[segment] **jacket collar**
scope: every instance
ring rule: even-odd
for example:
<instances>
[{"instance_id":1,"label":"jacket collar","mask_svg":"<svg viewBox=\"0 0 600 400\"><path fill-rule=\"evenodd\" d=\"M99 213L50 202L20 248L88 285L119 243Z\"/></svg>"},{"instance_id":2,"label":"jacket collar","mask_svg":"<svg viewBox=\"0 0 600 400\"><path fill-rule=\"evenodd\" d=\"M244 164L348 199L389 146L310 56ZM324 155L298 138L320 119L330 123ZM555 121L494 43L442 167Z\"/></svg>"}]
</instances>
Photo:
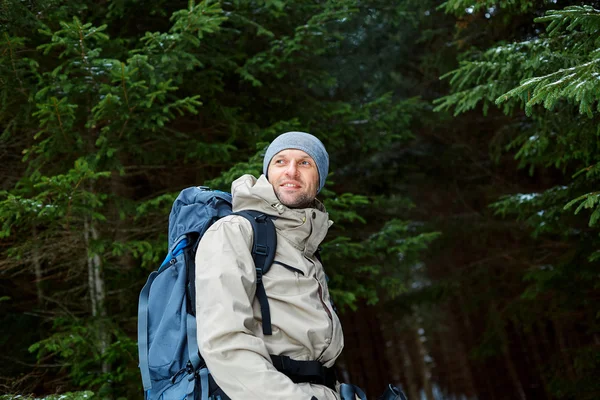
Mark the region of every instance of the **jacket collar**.
<instances>
[{"instance_id":1,"label":"jacket collar","mask_svg":"<svg viewBox=\"0 0 600 400\"><path fill-rule=\"evenodd\" d=\"M232 183L231 191L233 198L233 212L245 210L256 210L276 217L274 222L279 234L288 240L293 245L308 256L312 256L326 235L331 222L323 204L316 199L314 206L309 208L295 209L290 208L280 203L276 196L273 187L263 174L257 179L251 175L244 175Z\"/></svg>"}]
</instances>

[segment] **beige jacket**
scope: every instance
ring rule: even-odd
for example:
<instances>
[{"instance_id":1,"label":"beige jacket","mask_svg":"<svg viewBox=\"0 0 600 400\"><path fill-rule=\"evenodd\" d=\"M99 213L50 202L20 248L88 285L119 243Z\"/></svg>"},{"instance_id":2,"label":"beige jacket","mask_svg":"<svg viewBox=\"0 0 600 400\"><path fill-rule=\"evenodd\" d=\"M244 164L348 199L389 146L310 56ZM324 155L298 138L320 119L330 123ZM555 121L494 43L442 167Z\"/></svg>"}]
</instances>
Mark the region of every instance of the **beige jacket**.
<instances>
[{"instance_id":1,"label":"beige jacket","mask_svg":"<svg viewBox=\"0 0 600 400\"><path fill-rule=\"evenodd\" d=\"M258 210L274 216L278 242L275 260L296 268L303 273L292 271L277 263L273 264L263 280L270 307L273 335L263 336L260 306L255 296L256 286L256 272L251 254L252 238L252 227L244 217L228 216L216 222L205 234L200 243L196 256L196 306L199 349L216 382L232 400L310 400L313 395L320 400L339 400L340 396L325 386L306 383L296 384L272 366L269 355L285 355L297 360L318 360L328 367L332 366L343 349L343 335L339 319L332 309L323 267L314 254L327 232L331 222L321 203L317 208L291 209L279 203L272 186L263 175L258 179L246 174L232 183L233 211Z\"/></svg>"}]
</instances>

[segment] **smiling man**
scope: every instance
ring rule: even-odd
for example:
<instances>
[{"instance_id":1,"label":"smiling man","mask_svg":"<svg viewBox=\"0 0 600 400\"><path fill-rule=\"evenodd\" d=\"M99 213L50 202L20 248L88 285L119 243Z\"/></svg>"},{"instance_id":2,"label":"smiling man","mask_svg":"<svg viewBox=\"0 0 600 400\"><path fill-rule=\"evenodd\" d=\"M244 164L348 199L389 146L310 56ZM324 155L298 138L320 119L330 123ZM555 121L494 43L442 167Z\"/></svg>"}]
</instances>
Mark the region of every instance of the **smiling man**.
<instances>
[{"instance_id":1,"label":"smiling man","mask_svg":"<svg viewBox=\"0 0 600 400\"><path fill-rule=\"evenodd\" d=\"M263 175L257 178L246 174L232 183L233 211L257 210L273 218L277 236L277 245L274 262L262 279L270 310L272 333L264 334L262 327L261 307L256 297L257 276L251 250L253 244L252 227L248 220L238 215L225 217L213 224L200 241L196 255L196 309L199 350L220 390L221 400L259 400L339 400L333 366L343 347L343 335L340 322L332 308L326 279L317 251L331 224L324 206L315 198L325 184L328 171L329 157L321 141L314 136L304 132L288 132L277 137L266 150L263 166Z\"/></svg>"},{"instance_id":2,"label":"smiling man","mask_svg":"<svg viewBox=\"0 0 600 400\"><path fill-rule=\"evenodd\" d=\"M316 195L319 179L319 174L315 162L308 154L301 150L291 149L284 150L274 156L272 161L268 168L267 177L272 184L276 195L283 204L291 208L302 208L310 206Z\"/></svg>"},{"instance_id":3,"label":"smiling man","mask_svg":"<svg viewBox=\"0 0 600 400\"><path fill-rule=\"evenodd\" d=\"M323 188L328 172L329 158L324 146L317 138L309 134L301 132L289 132L281 135L272 142L265 155L263 165L263 172L273 187L276 195L281 203L291 208L304 208L310 206L317 194Z\"/></svg>"}]
</instances>

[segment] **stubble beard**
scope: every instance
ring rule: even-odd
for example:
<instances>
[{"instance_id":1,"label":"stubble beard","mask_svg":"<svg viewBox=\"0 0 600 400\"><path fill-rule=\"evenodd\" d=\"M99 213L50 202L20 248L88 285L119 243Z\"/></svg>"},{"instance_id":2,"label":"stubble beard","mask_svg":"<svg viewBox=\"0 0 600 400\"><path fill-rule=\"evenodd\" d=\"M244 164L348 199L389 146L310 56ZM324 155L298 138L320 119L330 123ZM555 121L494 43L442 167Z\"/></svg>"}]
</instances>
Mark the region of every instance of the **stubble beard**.
<instances>
[{"instance_id":1,"label":"stubble beard","mask_svg":"<svg viewBox=\"0 0 600 400\"><path fill-rule=\"evenodd\" d=\"M280 189L276 188L275 192L276 196L281 203L282 204L290 208L309 208L313 202L316 196L312 196L307 193L300 193L292 199L288 200L283 199L280 195Z\"/></svg>"}]
</instances>

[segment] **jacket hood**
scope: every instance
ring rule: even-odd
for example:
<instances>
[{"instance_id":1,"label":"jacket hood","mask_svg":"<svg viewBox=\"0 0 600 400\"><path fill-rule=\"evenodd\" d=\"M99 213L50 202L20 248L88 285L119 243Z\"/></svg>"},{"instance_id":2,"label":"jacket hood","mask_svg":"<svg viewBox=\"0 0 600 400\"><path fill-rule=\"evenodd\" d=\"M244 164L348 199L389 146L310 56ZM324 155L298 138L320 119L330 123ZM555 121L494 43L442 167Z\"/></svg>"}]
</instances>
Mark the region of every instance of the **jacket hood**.
<instances>
[{"instance_id":1,"label":"jacket hood","mask_svg":"<svg viewBox=\"0 0 600 400\"><path fill-rule=\"evenodd\" d=\"M274 221L275 227L279 230L281 235L291 242L295 247L309 255L314 254L326 235L328 230L332 223L322 203L315 199L314 207L293 209L281 204L276 195L272 186L263 174L257 179L251 175L244 175L233 182L231 189L233 200L233 212L245 210L256 210L275 217Z\"/></svg>"}]
</instances>

